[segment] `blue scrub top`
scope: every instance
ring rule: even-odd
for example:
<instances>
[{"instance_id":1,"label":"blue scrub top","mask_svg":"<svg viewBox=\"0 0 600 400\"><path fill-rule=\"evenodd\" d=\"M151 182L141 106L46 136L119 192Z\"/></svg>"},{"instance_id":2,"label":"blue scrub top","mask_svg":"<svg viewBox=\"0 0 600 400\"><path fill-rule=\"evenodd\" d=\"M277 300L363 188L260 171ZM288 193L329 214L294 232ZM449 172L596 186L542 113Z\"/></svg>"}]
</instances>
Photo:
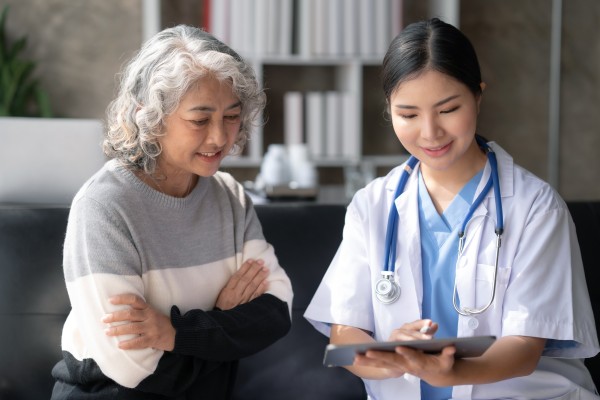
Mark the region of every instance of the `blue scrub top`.
<instances>
[{"instance_id":1,"label":"blue scrub top","mask_svg":"<svg viewBox=\"0 0 600 400\"><path fill-rule=\"evenodd\" d=\"M419 169L419 199L418 197L423 284L422 318L427 318L439 324L436 338L457 337L458 315L453 306L452 298L454 289L455 273L455 268L458 252L458 231L473 201L475 192L483 174L483 169L478 173L467 183L440 216L437 211L429 195ZM434 387L421 380L421 398L430 400L449 399L452 395L452 387Z\"/></svg>"}]
</instances>

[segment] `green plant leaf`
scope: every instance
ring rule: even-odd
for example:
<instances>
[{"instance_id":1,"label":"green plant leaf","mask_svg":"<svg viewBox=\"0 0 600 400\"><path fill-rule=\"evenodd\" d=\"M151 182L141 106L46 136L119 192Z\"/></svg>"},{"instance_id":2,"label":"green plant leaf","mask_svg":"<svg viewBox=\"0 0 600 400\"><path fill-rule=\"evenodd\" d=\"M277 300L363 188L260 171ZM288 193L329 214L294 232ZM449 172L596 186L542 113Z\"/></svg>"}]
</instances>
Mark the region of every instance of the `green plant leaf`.
<instances>
[{"instance_id":1,"label":"green plant leaf","mask_svg":"<svg viewBox=\"0 0 600 400\"><path fill-rule=\"evenodd\" d=\"M29 112L29 104L35 91L37 85L37 81L33 81L23 85L21 85L15 94L12 103L10 107L10 111L13 115L18 116L28 116L32 113Z\"/></svg>"},{"instance_id":2,"label":"green plant leaf","mask_svg":"<svg viewBox=\"0 0 600 400\"><path fill-rule=\"evenodd\" d=\"M0 15L0 66L4 61L6 52L6 48L5 27L5 23L9 7L7 4L3 9L1 14Z\"/></svg>"},{"instance_id":3,"label":"green plant leaf","mask_svg":"<svg viewBox=\"0 0 600 400\"><path fill-rule=\"evenodd\" d=\"M39 109L40 116L44 118L49 118L53 117L53 114L51 108L49 97L46 92L36 86L35 91L35 95Z\"/></svg>"},{"instance_id":4,"label":"green plant leaf","mask_svg":"<svg viewBox=\"0 0 600 400\"><path fill-rule=\"evenodd\" d=\"M27 44L27 37L22 37L16 41L8 51L6 55L6 58L8 61L16 59L17 55L22 51L24 50Z\"/></svg>"},{"instance_id":5,"label":"green plant leaf","mask_svg":"<svg viewBox=\"0 0 600 400\"><path fill-rule=\"evenodd\" d=\"M21 53L26 49L28 38L24 36L9 44L6 33L6 22L9 8L7 4L3 9L0 15L0 116L50 116L51 112L48 96L40 89L38 80L33 78L33 73L36 67L35 62L20 58Z\"/></svg>"},{"instance_id":6,"label":"green plant leaf","mask_svg":"<svg viewBox=\"0 0 600 400\"><path fill-rule=\"evenodd\" d=\"M10 104L17 98L27 92L28 88L32 83L28 83L28 78L36 65L32 62L25 62L18 60L15 61L12 66L13 67L12 74L7 90L5 93L5 101L8 105L8 110L13 110L13 106ZM16 112L22 113L21 109ZM33 84L36 84L35 80Z\"/></svg>"}]
</instances>

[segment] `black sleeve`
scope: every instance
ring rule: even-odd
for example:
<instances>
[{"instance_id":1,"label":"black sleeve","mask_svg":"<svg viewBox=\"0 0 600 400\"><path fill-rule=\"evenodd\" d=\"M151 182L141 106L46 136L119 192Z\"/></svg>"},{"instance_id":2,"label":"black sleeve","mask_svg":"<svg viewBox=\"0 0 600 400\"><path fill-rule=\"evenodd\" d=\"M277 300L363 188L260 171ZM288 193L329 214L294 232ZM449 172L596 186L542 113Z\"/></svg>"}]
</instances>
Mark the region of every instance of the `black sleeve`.
<instances>
[{"instance_id":1,"label":"black sleeve","mask_svg":"<svg viewBox=\"0 0 600 400\"><path fill-rule=\"evenodd\" d=\"M112 398L142 399L147 400L171 398L181 396L201 383L204 393L219 393L225 391L229 384L236 366L233 362L228 363L215 361L209 361L165 351L155 370L138 384L135 388L126 388L108 378L93 359L78 360L67 351L63 351L63 359L54 366L51 373L57 382L51 399L93 398L104 399ZM223 398L223 395L216 395L208 398Z\"/></svg>"},{"instance_id":2,"label":"black sleeve","mask_svg":"<svg viewBox=\"0 0 600 400\"><path fill-rule=\"evenodd\" d=\"M253 354L265 348L287 334L291 326L291 322L287 303L270 294L264 294L249 302L226 311L220 310L205 311L199 310L191 310L182 315L177 307L173 306L171 310L171 320L176 332L174 353L192 356L211 361L227 361L236 360Z\"/></svg>"},{"instance_id":3,"label":"black sleeve","mask_svg":"<svg viewBox=\"0 0 600 400\"><path fill-rule=\"evenodd\" d=\"M142 381L135 389L150 394L157 394L170 397L179 396L186 392L189 388L193 386L199 378L204 382L216 371L228 367L221 362L203 360L189 356L180 355L169 352L165 352L159 361L156 370Z\"/></svg>"}]
</instances>

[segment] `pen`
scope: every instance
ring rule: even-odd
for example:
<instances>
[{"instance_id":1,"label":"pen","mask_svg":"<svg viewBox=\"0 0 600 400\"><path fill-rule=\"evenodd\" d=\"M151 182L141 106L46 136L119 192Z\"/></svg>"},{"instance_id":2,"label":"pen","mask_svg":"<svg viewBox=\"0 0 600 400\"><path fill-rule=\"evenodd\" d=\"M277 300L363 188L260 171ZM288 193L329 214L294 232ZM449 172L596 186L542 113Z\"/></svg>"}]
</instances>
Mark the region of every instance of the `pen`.
<instances>
[{"instance_id":1,"label":"pen","mask_svg":"<svg viewBox=\"0 0 600 400\"><path fill-rule=\"evenodd\" d=\"M428 334L432 326L432 322L433 321L429 320L427 321L426 321L425 325L423 325L419 331L420 333L424 334Z\"/></svg>"}]
</instances>

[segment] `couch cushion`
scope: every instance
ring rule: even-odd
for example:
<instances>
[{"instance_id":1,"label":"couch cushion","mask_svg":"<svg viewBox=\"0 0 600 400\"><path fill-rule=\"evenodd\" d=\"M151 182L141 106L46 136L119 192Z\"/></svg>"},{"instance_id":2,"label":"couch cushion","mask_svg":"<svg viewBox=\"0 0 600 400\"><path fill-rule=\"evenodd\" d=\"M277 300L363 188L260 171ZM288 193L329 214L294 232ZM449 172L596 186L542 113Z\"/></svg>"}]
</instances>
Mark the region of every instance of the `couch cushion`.
<instances>
[{"instance_id":1,"label":"couch cushion","mask_svg":"<svg viewBox=\"0 0 600 400\"><path fill-rule=\"evenodd\" d=\"M70 307L62 272L62 251L68 212L68 208L40 208L0 207L0 267L2 271L0 282L0 361L0 399L38 399L49 398L54 381L50 374L51 369L61 356L60 339L63 324Z\"/></svg>"}]
</instances>

